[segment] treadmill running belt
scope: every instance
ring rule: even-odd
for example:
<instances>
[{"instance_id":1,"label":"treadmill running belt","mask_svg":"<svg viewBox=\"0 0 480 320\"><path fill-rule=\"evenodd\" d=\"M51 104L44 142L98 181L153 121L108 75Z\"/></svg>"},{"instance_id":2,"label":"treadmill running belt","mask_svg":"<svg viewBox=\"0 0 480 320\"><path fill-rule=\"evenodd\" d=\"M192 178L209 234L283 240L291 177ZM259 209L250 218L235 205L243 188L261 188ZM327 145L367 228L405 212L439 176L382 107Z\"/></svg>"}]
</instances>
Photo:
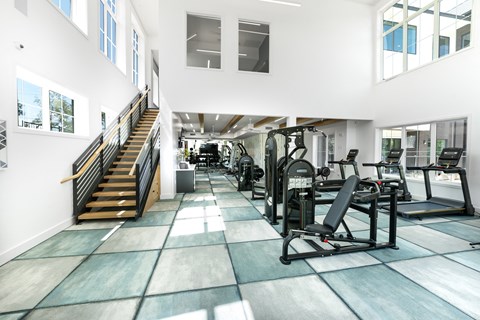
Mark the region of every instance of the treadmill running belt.
<instances>
[{"instance_id":1,"label":"treadmill running belt","mask_svg":"<svg viewBox=\"0 0 480 320\"><path fill-rule=\"evenodd\" d=\"M399 212L408 212L427 211L438 210L443 211L443 210L451 208L451 207L435 203L429 202L410 202L412 203L400 204L396 207Z\"/></svg>"}]
</instances>

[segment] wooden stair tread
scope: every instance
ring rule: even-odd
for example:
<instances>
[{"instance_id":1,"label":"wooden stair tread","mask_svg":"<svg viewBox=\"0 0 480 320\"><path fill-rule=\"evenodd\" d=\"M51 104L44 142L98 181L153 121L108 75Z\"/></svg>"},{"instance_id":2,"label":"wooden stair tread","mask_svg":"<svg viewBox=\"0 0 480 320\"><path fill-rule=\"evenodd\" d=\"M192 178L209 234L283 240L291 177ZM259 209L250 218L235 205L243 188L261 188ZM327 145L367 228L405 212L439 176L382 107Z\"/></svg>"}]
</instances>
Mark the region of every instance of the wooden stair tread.
<instances>
[{"instance_id":1,"label":"wooden stair tread","mask_svg":"<svg viewBox=\"0 0 480 320\"><path fill-rule=\"evenodd\" d=\"M116 157L119 159L136 159L137 157L138 156L130 155L121 155Z\"/></svg>"},{"instance_id":2,"label":"wooden stair tread","mask_svg":"<svg viewBox=\"0 0 480 320\"><path fill-rule=\"evenodd\" d=\"M100 191L93 193L92 197L103 197L128 196L134 196L136 195L136 191L132 190L130 191Z\"/></svg>"},{"instance_id":3,"label":"wooden stair tread","mask_svg":"<svg viewBox=\"0 0 480 320\"><path fill-rule=\"evenodd\" d=\"M119 174L117 175L105 175L104 178L107 179L135 179L136 176L135 175Z\"/></svg>"},{"instance_id":4,"label":"wooden stair tread","mask_svg":"<svg viewBox=\"0 0 480 320\"><path fill-rule=\"evenodd\" d=\"M107 188L114 187L112 188L121 187L135 187L135 182L107 182L103 183L100 183L98 186L102 188Z\"/></svg>"},{"instance_id":5,"label":"wooden stair tread","mask_svg":"<svg viewBox=\"0 0 480 320\"><path fill-rule=\"evenodd\" d=\"M108 171L113 172L128 172L132 169L130 168L111 168L109 169L108 170Z\"/></svg>"},{"instance_id":6,"label":"wooden stair tread","mask_svg":"<svg viewBox=\"0 0 480 320\"><path fill-rule=\"evenodd\" d=\"M109 211L91 212L87 212L79 215L78 218L80 220L101 219L105 219L126 218L133 218L136 216L136 212L133 210L120 210L116 211Z\"/></svg>"},{"instance_id":7,"label":"wooden stair tread","mask_svg":"<svg viewBox=\"0 0 480 320\"><path fill-rule=\"evenodd\" d=\"M107 207L124 207L135 206L136 204L136 200L110 200L106 201L93 201L86 204L86 207L90 208Z\"/></svg>"},{"instance_id":8,"label":"wooden stair tread","mask_svg":"<svg viewBox=\"0 0 480 320\"><path fill-rule=\"evenodd\" d=\"M114 161L113 164L116 165L132 165L136 162L132 161Z\"/></svg>"}]
</instances>

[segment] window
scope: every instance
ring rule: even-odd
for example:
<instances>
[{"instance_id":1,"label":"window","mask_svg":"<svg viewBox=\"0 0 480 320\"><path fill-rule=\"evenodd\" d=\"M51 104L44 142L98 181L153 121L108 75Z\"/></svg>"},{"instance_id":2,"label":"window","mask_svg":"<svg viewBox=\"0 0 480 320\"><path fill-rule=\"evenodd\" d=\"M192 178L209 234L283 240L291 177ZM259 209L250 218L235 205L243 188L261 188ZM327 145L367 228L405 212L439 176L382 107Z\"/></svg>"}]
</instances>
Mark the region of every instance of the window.
<instances>
[{"instance_id":1,"label":"window","mask_svg":"<svg viewBox=\"0 0 480 320\"><path fill-rule=\"evenodd\" d=\"M106 113L102 111L101 114L101 125L102 131L105 131L107 126L106 121Z\"/></svg>"},{"instance_id":2,"label":"window","mask_svg":"<svg viewBox=\"0 0 480 320\"><path fill-rule=\"evenodd\" d=\"M71 17L71 0L52 0L52 1L67 17Z\"/></svg>"},{"instance_id":3,"label":"window","mask_svg":"<svg viewBox=\"0 0 480 320\"><path fill-rule=\"evenodd\" d=\"M132 74L133 84L137 85L138 87L139 73L139 38L138 33L134 30L133 29L132 48L132 55L133 59L132 64Z\"/></svg>"},{"instance_id":4,"label":"window","mask_svg":"<svg viewBox=\"0 0 480 320\"><path fill-rule=\"evenodd\" d=\"M383 79L387 79L406 71L411 70L462 49L470 46L470 37L472 6L472 0L400 0L383 12L382 40L383 44ZM408 45L402 44L405 38ZM455 48L449 44L455 44Z\"/></svg>"},{"instance_id":5,"label":"window","mask_svg":"<svg viewBox=\"0 0 480 320\"><path fill-rule=\"evenodd\" d=\"M21 79L17 79L17 100L18 122L18 126L21 127L37 129L43 129L42 97L42 88L26 81Z\"/></svg>"},{"instance_id":6,"label":"window","mask_svg":"<svg viewBox=\"0 0 480 320\"><path fill-rule=\"evenodd\" d=\"M317 158L316 156L317 162L317 167L321 168L327 165L327 138L322 135L321 136L317 136Z\"/></svg>"},{"instance_id":7,"label":"window","mask_svg":"<svg viewBox=\"0 0 480 320\"><path fill-rule=\"evenodd\" d=\"M238 35L239 42L238 53L238 69L241 71L247 71L265 73L269 73L269 25L267 24L244 20L239 20L238 27L239 34Z\"/></svg>"},{"instance_id":8,"label":"window","mask_svg":"<svg viewBox=\"0 0 480 320\"><path fill-rule=\"evenodd\" d=\"M187 66L194 67L212 69L221 69L221 22L220 18L203 16L190 14L187 14L187 32L186 36L187 60Z\"/></svg>"},{"instance_id":9,"label":"window","mask_svg":"<svg viewBox=\"0 0 480 320\"><path fill-rule=\"evenodd\" d=\"M116 65L117 35L116 6L116 0L100 0L100 50Z\"/></svg>"},{"instance_id":10,"label":"window","mask_svg":"<svg viewBox=\"0 0 480 320\"><path fill-rule=\"evenodd\" d=\"M328 157L328 161L334 161L335 159L335 134L329 134L327 137L327 147ZM334 168L334 164L328 164L329 168L333 169Z\"/></svg>"},{"instance_id":11,"label":"window","mask_svg":"<svg viewBox=\"0 0 480 320\"><path fill-rule=\"evenodd\" d=\"M88 100L81 96L53 82L32 73L17 66L17 127L24 132L44 132L65 134L81 136L89 136L89 129Z\"/></svg>"},{"instance_id":12,"label":"window","mask_svg":"<svg viewBox=\"0 0 480 320\"><path fill-rule=\"evenodd\" d=\"M382 147L381 151L383 160L390 149L395 148L405 148L405 167L421 167L437 162L438 157L443 149L447 147L456 147L463 148L463 156L458 166L466 168L467 142L467 119L459 119L453 120L420 124L393 128L386 128L381 130L382 134ZM439 181L449 180L450 181L459 182L459 175L446 175L438 172L432 179ZM406 170L406 177L423 179L422 172L413 170ZM389 171L385 173L394 173Z\"/></svg>"},{"instance_id":13,"label":"window","mask_svg":"<svg viewBox=\"0 0 480 320\"><path fill-rule=\"evenodd\" d=\"M70 133L74 133L74 100L58 93L53 91L49 91L49 98L50 120L50 131L63 132Z\"/></svg>"}]
</instances>

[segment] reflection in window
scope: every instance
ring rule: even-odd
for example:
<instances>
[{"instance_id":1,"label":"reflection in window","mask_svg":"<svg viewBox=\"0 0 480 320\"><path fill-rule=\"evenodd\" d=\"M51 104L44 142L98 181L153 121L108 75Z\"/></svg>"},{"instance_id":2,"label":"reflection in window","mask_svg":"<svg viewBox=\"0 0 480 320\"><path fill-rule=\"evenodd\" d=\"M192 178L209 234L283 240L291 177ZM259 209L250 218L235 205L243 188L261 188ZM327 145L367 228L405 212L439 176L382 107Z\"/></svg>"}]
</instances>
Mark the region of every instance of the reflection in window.
<instances>
[{"instance_id":1,"label":"reflection in window","mask_svg":"<svg viewBox=\"0 0 480 320\"><path fill-rule=\"evenodd\" d=\"M406 129L406 167L419 166L427 166L430 162L430 148L431 144L430 139L431 139L430 124L425 124L421 125L407 126Z\"/></svg>"},{"instance_id":2,"label":"reflection in window","mask_svg":"<svg viewBox=\"0 0 480 320\"><path fill-rule=\"evenodd\" d=\"M392 32L388 34L384 37L384 50L399 52L403 52L403 27L401 26ZM410 54L416 54L417 30L416 26L408 25L407 44L407 52ZM390 21L384 21L384 33L393 27L398 23Z\"/></svg>"},{"instance_id":3,"label":"reflection in window","mask_svg":"<svg viewBox=\"0 0 480 320\"><path fill-rule=\"evenodd\" d=\"M58 93L53 91L49 91L49 99L50 121L50 131L72 133L74 133L74 100Z\"/></svg>"},{"instance_id":4,"label":"reflection in window","mask_svg":"<svg viewBox=\"0 0 480 320\"><path fill-rule=\"evenodd\" d=\"M186 36L187 48L187 66L212 69L221 69L221 22L220 18L203 16L190 14L187 14L187 32Z\"/></svg>"},{"instance_id":5,"label":"reflection in window","mask_svg":"<svg viewBox=\"0 0 480 320\"><path fill-rule=\"evenodd\" d=\"M439 57L442 57L449 54L450 52L450 38L445 36L440 36L439 41Z\"/></svg>"},{"instance_id":6,"label":"reflection in window","mask_svg":"<svg viewBox=\"0 0 480 320\"><path fill-rule=\"evenodd\" d=\"M239 37L238 66L240 71L248 71L265 73L269 73L269 25L267 24L244 20L239 20L238 26L239 30Z\"/></svg>"},{"instance_id":7,"label":"reflection in window","mask_svg":"<svg viewBox=\"0 0 480 320\"><path fill-rule=\"evenodd\" d=\"M71 17L71 0L52 0L52 3L60 9L67 17Z\"/></svg>"},{"instance_id":8,"label":"reflection in window","mask_svg":"<svg viewBox=\"0 0 480 320\"><path fill-rule=\"evenodd\" d=\"M43 129L42 108L42 88L21 79L17 79L17 104L18 122L18 126L21 127L37 129Z\"/></svg>"}]
</instances>

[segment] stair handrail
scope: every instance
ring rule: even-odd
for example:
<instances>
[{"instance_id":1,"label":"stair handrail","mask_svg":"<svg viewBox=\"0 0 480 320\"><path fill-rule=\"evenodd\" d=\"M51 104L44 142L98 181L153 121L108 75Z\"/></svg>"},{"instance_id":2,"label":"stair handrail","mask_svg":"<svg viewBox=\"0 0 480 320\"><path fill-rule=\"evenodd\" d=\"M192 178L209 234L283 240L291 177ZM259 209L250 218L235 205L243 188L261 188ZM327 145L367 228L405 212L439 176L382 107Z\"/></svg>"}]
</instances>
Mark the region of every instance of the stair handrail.
<instances>
[{"instance_id":1,"label":"stair handrail","mask_svg":"<svg viewBox=\"0 0 480 320\"><path fill-rule=\"evenodd\" d=\"M151 128L145 139L145 142L141 149L130 170L128 175L131 176L133 176L135 172L136 166L144 152L148 148L149 144L148 140L152 138L151 137L154 131L158 126L158 122L157 120L160 113L158 113L154 123L153 123Z\"/></svg>"},{"instance_id":2,"label":"stair handrail","mask_svg":"<svg viewBox=\"0 0 480 320\"><path fill-rule=\"evenodd\" d=\"M147 95L150 90L148 87L147 89L143 90L142 95L127 114L123 118L111 131L110 135L108 137L97 149L90 157L80 169L77 173L71 176L65 178L60 181L62 184L71 180L77 179L77 178L81 177L84 173L90 166L98 157L101 153L104 148L109 145L112 140L117 134L117 130L128 120L130 116L140 105L147 96Z\"/></svg>"}]
</instances>

